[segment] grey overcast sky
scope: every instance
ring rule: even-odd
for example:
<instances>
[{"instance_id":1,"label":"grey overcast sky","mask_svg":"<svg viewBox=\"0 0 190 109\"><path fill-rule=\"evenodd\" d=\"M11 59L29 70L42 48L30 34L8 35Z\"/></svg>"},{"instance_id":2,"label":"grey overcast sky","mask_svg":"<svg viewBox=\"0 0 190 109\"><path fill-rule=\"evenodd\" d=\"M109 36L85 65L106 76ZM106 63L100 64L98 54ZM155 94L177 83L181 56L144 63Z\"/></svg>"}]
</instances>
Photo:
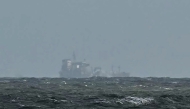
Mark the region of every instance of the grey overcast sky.
<instances>
[{"instance_id":1,"label":"grey overcast sky","mask_svg":"<svg viewBox=\"0 0 190 109\"><path fill-rule=\"evenodd\" d=\"M18 76L18 75L34 77L58 77L61 66L62 59L67 58L71 58L74 50L78 60L85 60L93 66L100 66L106 70L110 70L112 65L115 66L115 71L120 64L122 71L130 72L132 76L138 76L145 77L149 76L176 77L190 77L190 49L190 0L1 0L0 3L0 76Z\"/></svg>"}]
</instances>

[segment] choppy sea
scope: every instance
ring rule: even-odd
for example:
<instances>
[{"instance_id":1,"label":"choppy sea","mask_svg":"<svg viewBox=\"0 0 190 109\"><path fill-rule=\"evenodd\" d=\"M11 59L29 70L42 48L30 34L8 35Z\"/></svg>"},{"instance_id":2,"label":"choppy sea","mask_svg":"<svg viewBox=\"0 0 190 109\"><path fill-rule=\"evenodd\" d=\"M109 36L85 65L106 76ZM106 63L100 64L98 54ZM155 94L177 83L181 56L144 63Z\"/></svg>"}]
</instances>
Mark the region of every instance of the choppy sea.
<instances>
[{"instance_id":1,"label":"choppy sea","mask_svg":"<svg viewBox=\"0 0 190 109\"><path fill-rule=\"evenodd\" d=\"M118 78L111 78L95 77L90 78L77 78L73 79L63 78L0 78L0 109L190 109L190 79L186 78L151 78L153 77L145 78L134 77Z\"/></svg>"}]
</instances>

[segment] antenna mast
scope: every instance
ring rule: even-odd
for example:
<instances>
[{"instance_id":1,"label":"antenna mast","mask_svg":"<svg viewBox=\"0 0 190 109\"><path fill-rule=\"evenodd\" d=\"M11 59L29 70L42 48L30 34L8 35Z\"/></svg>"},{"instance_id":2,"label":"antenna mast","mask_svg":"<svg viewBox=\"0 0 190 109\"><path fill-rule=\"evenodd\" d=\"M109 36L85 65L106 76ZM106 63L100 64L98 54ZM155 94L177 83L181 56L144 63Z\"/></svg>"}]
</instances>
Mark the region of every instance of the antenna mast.
<instances>
[{"instance_id":1,"label":"antenna mast","mask_svg":"<svg viewBox=\"0 0 190 109\"><path fill-rule=\"evenodd\" d=\"M76 61L76 56L74 51L73 54L73 61Z\"/></svg>"}]
</instances>

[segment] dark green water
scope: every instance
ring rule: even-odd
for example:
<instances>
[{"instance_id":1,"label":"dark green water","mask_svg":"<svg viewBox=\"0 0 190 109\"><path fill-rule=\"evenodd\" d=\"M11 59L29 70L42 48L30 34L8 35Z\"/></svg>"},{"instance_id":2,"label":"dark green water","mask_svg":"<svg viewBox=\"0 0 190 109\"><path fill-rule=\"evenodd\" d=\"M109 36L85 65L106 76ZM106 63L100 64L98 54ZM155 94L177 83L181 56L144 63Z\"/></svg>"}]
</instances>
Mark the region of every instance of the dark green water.
<instances>
[{"instance_id":1,"label":"dark green water","mask_svg":"<svg viewBox=\"0 0 190 109\"><path fill-rule=\"evenodd\" d=\"M166 78L135 78L131 77L127 78L107 78L93 77L95 78L75 79L53 78L0 78L0 109L190 109L190 79L182 78L184 79Z\"/></svg>"}]
</instances>

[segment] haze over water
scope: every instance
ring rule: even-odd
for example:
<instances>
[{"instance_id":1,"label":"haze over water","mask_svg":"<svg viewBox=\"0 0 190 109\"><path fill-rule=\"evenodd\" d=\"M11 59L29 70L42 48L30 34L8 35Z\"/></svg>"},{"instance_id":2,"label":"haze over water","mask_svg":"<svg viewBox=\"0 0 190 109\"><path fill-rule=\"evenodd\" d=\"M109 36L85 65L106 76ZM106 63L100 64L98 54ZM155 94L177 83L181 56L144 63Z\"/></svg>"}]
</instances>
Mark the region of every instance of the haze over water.
<instances>
[{"instance_id":1,"label":"haze over water","mask_svg":"<svg viewBox=\"0 0 190 109\"><path fill-rule=\"evenodd\" d=\"M155 1L149 0L138 1L130 0L79 0L61 0L34 0L30 1L20 0L1 0L0 3L0 77L9 76L57 77L61 67L61 60L65 58L72 58L73 51L75 51L77 60L80 61L85 60L91 64L91 66L100 66L104 69L110 71L113 64L115 71L119 65L122 71L130 72L132 76L141 76L139 77L149 76L190 77L190 53L189 49L190 31L190 16L189 12L190 8L190 0L159 0Z\"/></svg>"}]
</instances>

